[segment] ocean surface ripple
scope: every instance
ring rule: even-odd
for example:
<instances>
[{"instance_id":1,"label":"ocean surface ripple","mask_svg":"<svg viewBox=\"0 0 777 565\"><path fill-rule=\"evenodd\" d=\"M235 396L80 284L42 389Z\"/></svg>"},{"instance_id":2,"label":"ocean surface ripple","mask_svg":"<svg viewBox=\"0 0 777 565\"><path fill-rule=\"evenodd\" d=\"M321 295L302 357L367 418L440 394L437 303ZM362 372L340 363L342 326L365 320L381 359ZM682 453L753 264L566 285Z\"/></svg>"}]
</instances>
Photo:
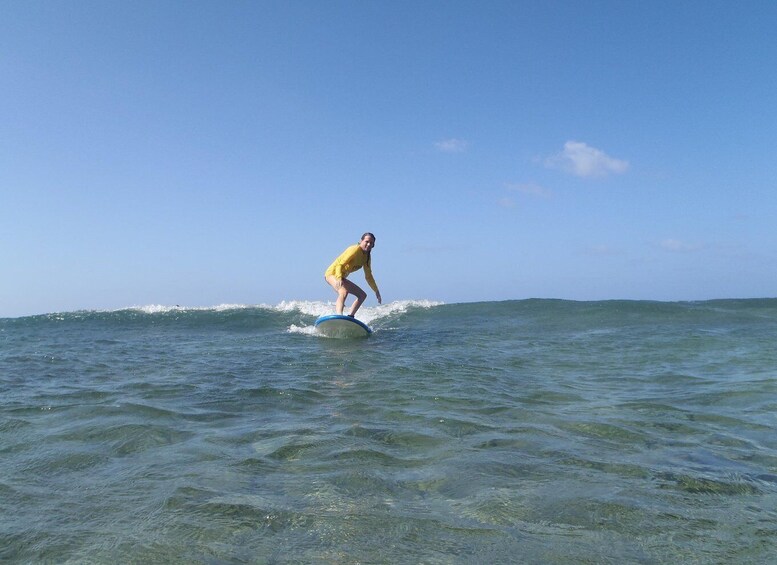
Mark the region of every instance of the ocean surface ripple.
<instances>
[{"instance_id":1,"label":"ocean surface ripple","mask_svg":"<svg viewBox=\"0 0 777 565\"><path fill-rule=\"evenodd\" d=\"M111 311L82 311L0 320L0 563L770 563L777 553L777 299L683 302L529 300L463 304L405 301L360 310L360 318L376 330L368 339L341 340L318 337L312 325L318 315L332 312L330 303L291 301L272 306L225 305L209 308L150 306Z\"/></svg>"}]
</instances>

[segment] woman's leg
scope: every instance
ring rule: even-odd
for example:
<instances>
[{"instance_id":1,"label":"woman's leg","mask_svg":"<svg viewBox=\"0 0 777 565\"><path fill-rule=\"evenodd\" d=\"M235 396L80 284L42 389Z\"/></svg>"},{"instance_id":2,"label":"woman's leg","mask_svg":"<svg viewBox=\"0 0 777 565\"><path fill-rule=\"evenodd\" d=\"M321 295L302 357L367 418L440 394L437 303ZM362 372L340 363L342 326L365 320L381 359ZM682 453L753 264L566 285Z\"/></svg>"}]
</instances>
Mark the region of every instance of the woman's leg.
<instances>
[{"instance_id":1,"label":"woman's leg","mask_svg":"<svg viewBox=\"0 0 777 565\"><path fill-rule=\"evenodd\" d=\"M351 307L351 312L350 310L349 316L354 317L356 313L367 296L366 292L353 282L344 279L343 282L347 289L348 293L354 295L356 298L354 302Z\"/></svg>"},{"instance_id":2,"label":"woman's leg","mask_svg":"<svg viewBox=\"0 0 777 565\"><path fill-rule=\"evenodd\" d=\"M332 275L325 277L327 282L329 283L338 295L336 303L336 313L342 315L344 308L346 298L348 294L353 294L356 298L351 308L350 316L354 316L365 299L367 295L358 285L346 279L339 280Z\"/></svg>"},{"instance_id":3,"label":"woman's leg","mask_svg":"<svg viewBox=\"0 0 777 565\"><path fill-rule=\"evenodd\" d=\"M344 307L344 303L348 292L345 286L336 277L332 275L327 275L325 279L335 291L338 295L336 302L336 314L342 315Z\"/></svg>"}]
</instances>

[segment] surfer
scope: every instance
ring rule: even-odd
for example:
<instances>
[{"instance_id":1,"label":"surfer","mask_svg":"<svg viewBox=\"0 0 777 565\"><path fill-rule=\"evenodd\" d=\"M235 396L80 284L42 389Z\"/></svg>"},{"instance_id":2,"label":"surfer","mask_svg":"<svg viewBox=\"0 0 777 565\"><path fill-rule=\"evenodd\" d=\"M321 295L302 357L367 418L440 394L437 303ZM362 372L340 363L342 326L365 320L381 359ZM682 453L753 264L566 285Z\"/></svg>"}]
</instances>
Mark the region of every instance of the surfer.
<instances>
[{"instance_id":1,"label":"surfer","mask_svg":"<svg viewBox=\"0 0 777 565\"><path fill-rule=\"evenodd\" d=\"M375 236L368 232L363 234L359 243L348 247L328 268L325 273L325 279L338 295L336 303L336 313L342 315L347 295L352 293L356 298L351 308L349 316L354 317L359 308L368 295L357 285L346 278L349 274L363 267L366 281L375 293L378 303L382 303L381 295L372 274L371 267L371 252L375 245Z\"/></svg>"}]
</instances>

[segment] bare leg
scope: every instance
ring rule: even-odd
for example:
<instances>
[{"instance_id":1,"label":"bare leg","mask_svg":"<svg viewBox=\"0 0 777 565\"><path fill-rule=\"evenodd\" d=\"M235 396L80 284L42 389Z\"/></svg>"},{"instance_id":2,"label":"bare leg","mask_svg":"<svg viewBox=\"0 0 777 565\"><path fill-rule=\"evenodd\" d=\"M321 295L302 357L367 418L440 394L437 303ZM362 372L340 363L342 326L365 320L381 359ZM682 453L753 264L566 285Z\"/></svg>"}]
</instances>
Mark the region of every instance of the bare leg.
<instances>
[{"instance_id":1,"label":"bare leg","mask_svg":"<svg viewBox=\"0 0 777 565\"><path fill-rule=\"evenodd\" d=\"M336 313L342 315L344 308L347 295L350 294L354 295L356 299L351 307L350 316L354 316L368 295L356 284L346 279L339 280L330 274L326 280L338 295L336 303Z\"/></svg>"},{"instance_id":2,"label":"bare leg","mask_svg":"<svg viewBox=\"0 0 777 565\"><path fill-rule=\"evenodd\" d=\"M344 282L347 288L349 294L353 294L356 298L354 302L351 307L351 312L350 310L349 316L354 317L356 313L367 296L366 292L362 290L359 286L346 279Z\"/></svg>"},{"instance_id":3,"label":"bare leg","mask_svg":"<svg viewBox=\"0 0 777 565\"><path fill-rule=\"evenodd\" d=\"M344 303L347 296L348 292L345 285L341 284L341 281L332 275L330 275L325 277L325 279L330 286L334 289L338 296L336 303L336 312L338 315L342 315L344 308Z\"/></svg>"}]
</instances>

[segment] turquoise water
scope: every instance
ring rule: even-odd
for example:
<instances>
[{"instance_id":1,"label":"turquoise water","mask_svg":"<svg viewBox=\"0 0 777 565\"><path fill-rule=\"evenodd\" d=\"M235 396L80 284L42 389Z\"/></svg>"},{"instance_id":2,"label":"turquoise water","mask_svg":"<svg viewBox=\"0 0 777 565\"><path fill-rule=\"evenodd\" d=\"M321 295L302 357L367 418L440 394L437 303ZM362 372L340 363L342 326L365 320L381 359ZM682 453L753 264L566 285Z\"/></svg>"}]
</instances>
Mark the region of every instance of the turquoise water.
<instances>
[{"instance_id":1,"label":"turquoise water","mask_svg":"<svg viewBox=\"0 0 777 565\"><path fill-rule=\"evenodd\" d=\"M777 299L683 303L528 301L447 305L410 301L363 309L359 315L376 330L368 340L336 340L317 337L311 325L330 305L298 302L269 306L198 309L150 307L108 312L79 312L0 320L0 562L18 563L771 563L777 554Z\"/></svg>"}]
</instances>

